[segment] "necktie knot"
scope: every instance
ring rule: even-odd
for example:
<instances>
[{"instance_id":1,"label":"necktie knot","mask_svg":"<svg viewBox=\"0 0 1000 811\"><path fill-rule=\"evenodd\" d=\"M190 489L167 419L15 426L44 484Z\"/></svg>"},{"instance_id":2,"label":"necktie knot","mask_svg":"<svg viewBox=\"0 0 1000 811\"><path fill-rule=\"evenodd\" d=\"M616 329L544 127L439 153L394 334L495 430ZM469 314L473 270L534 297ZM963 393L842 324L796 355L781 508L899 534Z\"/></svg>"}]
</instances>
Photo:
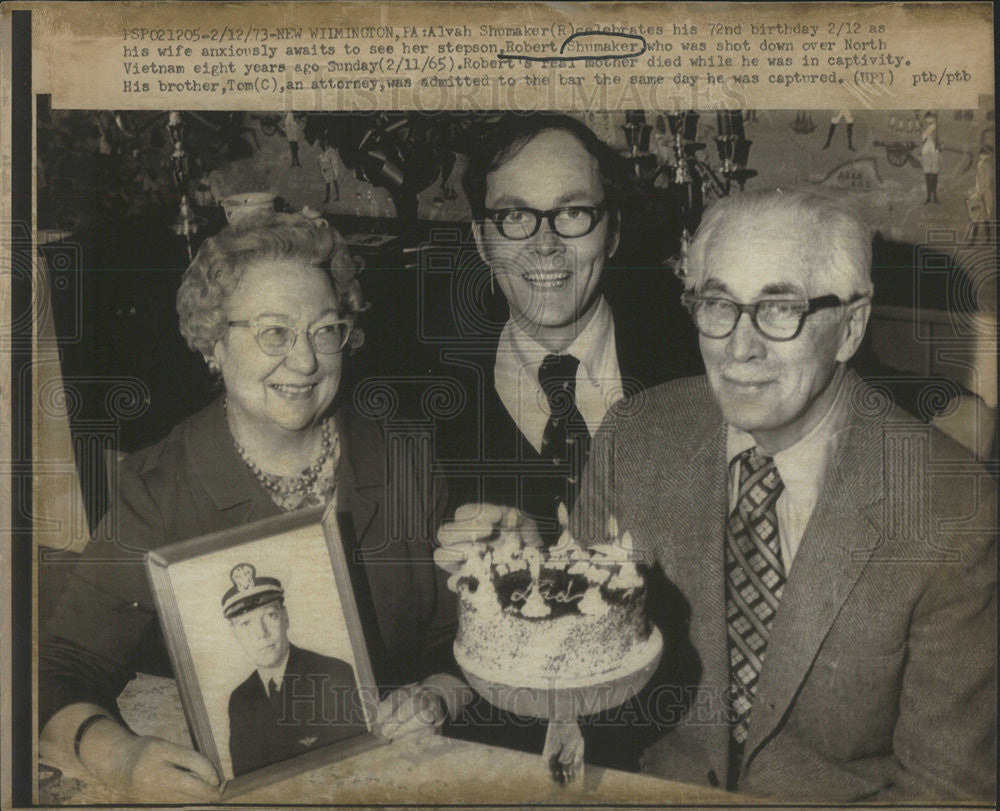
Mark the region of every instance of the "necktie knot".
<instances>
[{"instance_id":1,"label":"necktie knot","mask_svg":"<svg viewBox=\"0 0 1000 811\"><path fill-rule=\"evenodd\" d=\"M549 354L544 359L538 371L538 380L547 400L552 417L558 419L568 416L575 407L576 374L581 360L570 354L557 355Z\"/></svg>"},{"instance_id":2,"label":"necktie knot","mask_svg":"<svg viewBox=\"0 0 1000 811\"><path fill-rule=\"evenodd\" d=\"M766 509L773 505L784 489L784 485L773 457L765 455L755 446L739 454L736 458L739 464L738 476L739 486L737 501L739 507L758 512Z\"/></svg>"}]
</instances>

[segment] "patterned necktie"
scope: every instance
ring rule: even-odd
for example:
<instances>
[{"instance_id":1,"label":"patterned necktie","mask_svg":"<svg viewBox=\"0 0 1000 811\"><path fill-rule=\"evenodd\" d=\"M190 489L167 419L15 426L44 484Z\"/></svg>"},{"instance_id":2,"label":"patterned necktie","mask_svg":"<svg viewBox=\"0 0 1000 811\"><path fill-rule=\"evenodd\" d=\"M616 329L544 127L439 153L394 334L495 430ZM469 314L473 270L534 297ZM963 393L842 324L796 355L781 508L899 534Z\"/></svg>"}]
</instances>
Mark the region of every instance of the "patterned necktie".
<instances>
[{"instance_id":1,"label":"patterned necktie","mask_svg":"<svg viewBox=\"0 0 1000 811\"><path fill-rule=\"evenodd\" d=\"M786 577L781 555L780 540L775 504L784 486L773 459L760 454L756 447L739 454L739 485L736 505L727 522L725 553L727 619L730 662L731 742L730 785L735 786L748 733L749 715L756 691L772 625L781 597Z\"/></svg>"},{"instance_id":2,"label":"patterned necktie","mask_svg":"<svg viewBox=\"0 0 1000 811\"><path fill-rule=\"evenodd\" d=\"M539 369L538 376L539 383L548 401L550 416L543 431L541 456L557 464L569 462L572 470L567 477L570 486L567 491L567 508L571 509L577 493L577 486L590 450L590 434L586 423L576 405L576 376L580 361L575 356L550 354L545 357Z\"/></svg>"}]
</instances>

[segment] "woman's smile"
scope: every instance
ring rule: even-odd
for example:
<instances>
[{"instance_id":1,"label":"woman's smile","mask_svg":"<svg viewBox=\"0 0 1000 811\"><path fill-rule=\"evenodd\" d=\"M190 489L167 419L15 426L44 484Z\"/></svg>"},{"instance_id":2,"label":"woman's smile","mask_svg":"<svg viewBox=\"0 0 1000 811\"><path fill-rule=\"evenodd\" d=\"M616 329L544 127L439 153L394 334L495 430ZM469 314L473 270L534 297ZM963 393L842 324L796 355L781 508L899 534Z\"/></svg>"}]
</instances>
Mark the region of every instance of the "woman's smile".
<instances>
[{"instance_id":1,"label":"woman's smile","mask_svg":"<svg viewBox=\"0 0 1000 811\"><path fill-rule=\"evenodd\" d=\"M316 383L304 384L272 383L268 386L280 395L293 400L302 400L310 398L318 385Z\"/></svg>"},{"instance_id":2,"label":"woman's smile","mask_svg":"<svg viewBox=\"0 0 1000 811\"><path fill-rule=\"evenodd\" d=\"M284 354L268 354L261 348L255 331L260 324L308 330L338 317L338 301L330 279L322 269L298 262L280 261L261 261L246 268L236 289L229 298L227 317L241 325L232 327L216 345L215 356L226 385L229 413L241 442L285 442L289 434L300 435L315 428L321 421L336 395L340 382L343 359L342 353L325 354L316 352L308 335L301 332Z\"/></svg>"}]
</instances>

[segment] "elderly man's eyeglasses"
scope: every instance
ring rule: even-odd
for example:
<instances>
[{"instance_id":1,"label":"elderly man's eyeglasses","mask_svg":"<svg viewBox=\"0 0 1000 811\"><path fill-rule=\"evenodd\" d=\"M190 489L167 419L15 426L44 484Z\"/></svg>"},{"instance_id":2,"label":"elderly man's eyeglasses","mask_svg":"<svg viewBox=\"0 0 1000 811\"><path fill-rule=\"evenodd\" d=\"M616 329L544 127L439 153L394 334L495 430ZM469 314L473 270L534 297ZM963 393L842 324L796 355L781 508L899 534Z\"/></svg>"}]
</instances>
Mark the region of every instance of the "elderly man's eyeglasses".
<instances>
[{"instance_id":1,"label":"elderly man's eyeglasses","mask_svg":"<svg viewBox=\"0 0 1000 811\"><path fill-rule=\"evenodd\" d=\"M541 210L523 207L486 210L486 215L495 225L503 237L513 240L523 240L533 237L538 231L543 220L547 221L551 229L562 238L575 238L584 236L592 232L600 222L606 211L605 203L594 206L569 206L546 210Z\"/></svg>"},{"instance_id":2,"label":"elderly man's eyeglasses","mask_svg":"<svg viewBox=\"0 0 1000 811\"><path fill-rule=\"evenodd\" d=\"M257 344L264 353L271 356L283 356L292 350L300 334L305 334L314 352L326 355L336 354L346 346L354 325L353 319L348 318L322 324L312 329L298 329L285 325L247 321L228 321L228 327L248 328L253 331Z\"/></svg>"},{"instance_id":3,"label":"elderly man's eyeglasses","mask_svg":"<svg viewBox=\"0 0 1000 811\"><path fill-rule=\"evenodd\" d=\"M827 295L815 298L798 300L778 299L764 299L748 304L741 304L725 298L698 295L688 292L682 295L682 302L689 311L697 329L702 335L712 338L725 338L735 330L739 320L744 313L748 314L754 327L762 336L775 341L789 341L797 337L801 331L807 317L821 310L853 303L863 297L858 295L845 302L835 295Z\"/></svg>"}]
</instances>

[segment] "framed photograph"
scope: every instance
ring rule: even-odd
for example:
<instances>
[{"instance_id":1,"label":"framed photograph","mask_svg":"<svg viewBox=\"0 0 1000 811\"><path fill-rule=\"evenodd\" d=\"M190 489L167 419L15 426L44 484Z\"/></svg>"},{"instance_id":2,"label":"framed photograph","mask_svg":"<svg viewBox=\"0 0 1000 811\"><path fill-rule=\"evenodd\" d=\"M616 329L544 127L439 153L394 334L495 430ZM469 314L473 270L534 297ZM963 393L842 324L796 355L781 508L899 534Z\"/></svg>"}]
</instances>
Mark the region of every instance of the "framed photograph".
<instances>
[{"instance_id":1,"label":"framed photograph","mask_svg":"<svg viewBox=\"0 0 1000 811\"><path fill-rule=\"evenodd\" d=\"M198 750L212 761L225 782L225 798L352 755L381 743L373 732L378 693L336 511L317 507L185 541L148 553L146 565L192 738Z\"/></svg>"}]
</instances>

